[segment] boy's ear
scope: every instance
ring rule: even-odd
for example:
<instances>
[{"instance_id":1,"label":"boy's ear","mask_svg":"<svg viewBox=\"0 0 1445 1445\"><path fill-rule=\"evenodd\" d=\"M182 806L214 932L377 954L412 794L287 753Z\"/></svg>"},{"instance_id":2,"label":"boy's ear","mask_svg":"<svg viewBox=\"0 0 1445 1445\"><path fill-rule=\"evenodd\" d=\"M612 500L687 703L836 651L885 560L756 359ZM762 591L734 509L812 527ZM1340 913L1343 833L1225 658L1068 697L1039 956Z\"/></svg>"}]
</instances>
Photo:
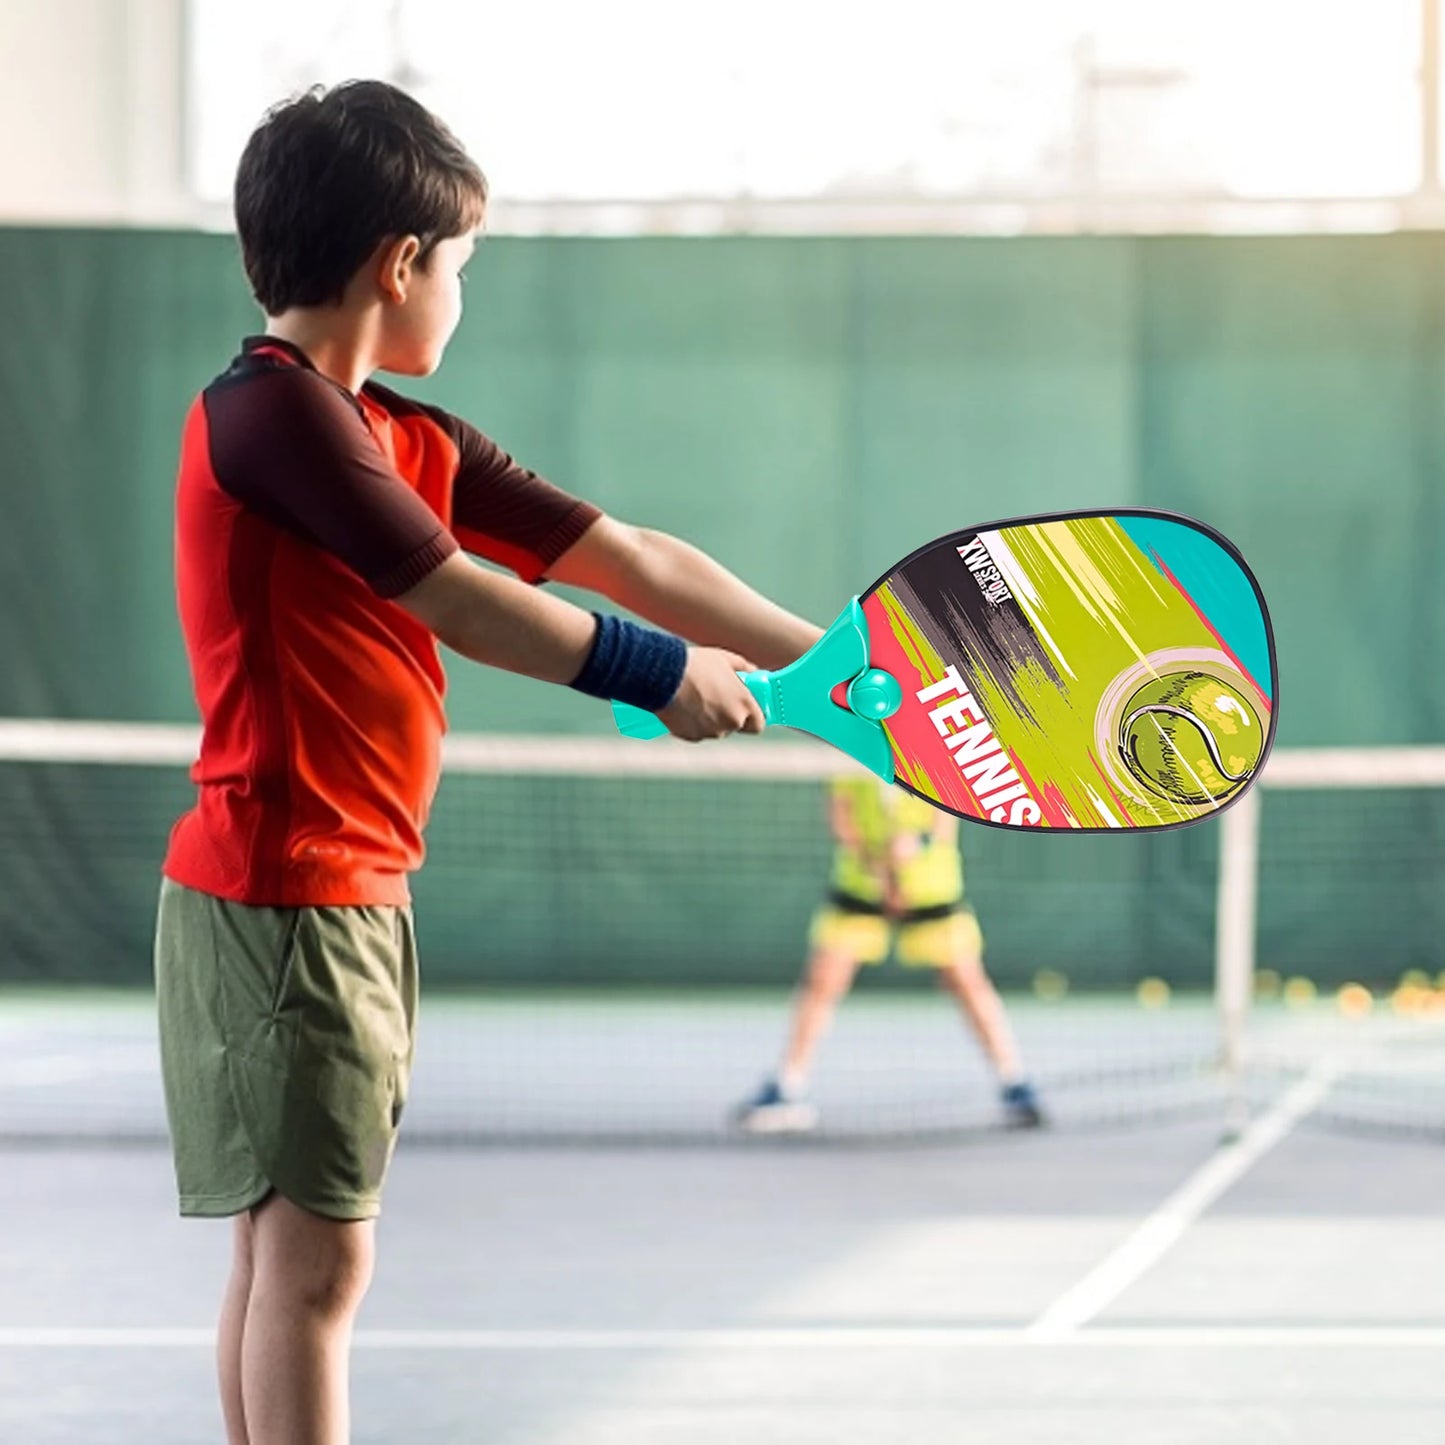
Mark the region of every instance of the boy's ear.
<instances>
[{"instance_id":1,"label":"boy's ear","mask_svg":"<svg viewBox=\"0 0 1445 1445\"><path fill-rule=\"evenodd\" d=\"M405 302L413 278L420 249L419 239L413 234L388 239L382 242L375 257L375 273L378 285L388 299L398 304Z\"/></svg>"}]
</instances>

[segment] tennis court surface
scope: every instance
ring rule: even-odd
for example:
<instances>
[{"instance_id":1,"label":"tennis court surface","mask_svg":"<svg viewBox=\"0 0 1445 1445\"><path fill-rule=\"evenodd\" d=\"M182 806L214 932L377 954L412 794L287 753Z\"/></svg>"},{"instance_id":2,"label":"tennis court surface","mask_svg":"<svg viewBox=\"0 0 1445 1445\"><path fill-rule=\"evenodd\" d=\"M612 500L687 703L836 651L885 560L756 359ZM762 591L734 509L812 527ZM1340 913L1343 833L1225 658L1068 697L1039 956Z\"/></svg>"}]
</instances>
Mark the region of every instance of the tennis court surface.
<instances>
[{"instance_id":1,"label":"tennis court surface","mask_svg":"<svg viewBox=\"0 0 1445 1445\"><path fill-rule=\"evenodd\" d=\"M1016 1006L1020 1037L1037 1054L1054 1128L1022 1136L992 1128L987 1087L939 999L865 996L843 1014L817 1094L834 1126L815 1141L739 1140L722 1123L732 1090L752 1082L754 1051L774 1038L782 998L484 999L436 997L424 1009L413 1140L399 1152L381 1226L378 1277L362 1313L353 1373L357 1442L812 1442L1109 1442L1438 1440L1445 1399L1445 1254L1437 1215L1445 1162L1429 1130L1356 1129L1389 1061L1393 1105L1426 1100L1424 1064L1440 1056L1435 1021L1381 1013L1351 1020L1322 1005L1258 1019L1250 1125L1234 1143L1220 1144L1225 1091L1200 1056L1213 1013L1199 1000L1146 1011L1131 1001ZM193 1442L221 1439L211 1362L212 1323L228 1261L228 1226L176 1219L145 994L7 994L0 1164L9 1201L0 1265L0 1440Z\"/></svg>"},{"instance_id":2,"label":"tennis court surface","mask_svg":"<svg viewBox=\"0 0 1445 1445\"><path fill-rule=\"evenodd\" d=\"M1277 1112L1226 1152L1201 1122L1134 1131L979 1138L967 1144L837 1150L403 1149L381 1229L379 1275L363 1313L354 1365L354 1438L359 1442L629 1442L980 1442L1310 1441L1313 1445L1438 1442L1445 1401L1445 1259L1437 1213L1445 1162L1432 1146L1295 1129ZM0 1265L0 1438L26 1442L188 1442L220 1439L210 1356L211 1318L226 1266L227 1228L174 1219L165 1151L133 1148L9 1148L0 1160L12 1202Z\"/></svg>"}]
</instances>

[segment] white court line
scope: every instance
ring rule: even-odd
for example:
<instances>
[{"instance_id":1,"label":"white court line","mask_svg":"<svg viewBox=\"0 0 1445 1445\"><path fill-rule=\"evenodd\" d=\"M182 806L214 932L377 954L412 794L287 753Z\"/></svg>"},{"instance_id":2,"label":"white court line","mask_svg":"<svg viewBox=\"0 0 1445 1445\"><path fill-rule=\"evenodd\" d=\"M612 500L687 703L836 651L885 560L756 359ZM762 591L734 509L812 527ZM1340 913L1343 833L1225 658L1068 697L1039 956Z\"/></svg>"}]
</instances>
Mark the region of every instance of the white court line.
<instances>
[{"instance_id":1,"label":"white court line","mask_svg":"<svg viewBox=\"0 0 1445 1445\"><path fill-rule=\"evenodd\" d=\"M941 1348L1046 1349L1171 1349L1445 1349L1445 1326L1289 1326L1100 1327L1048 1337L1026 1327L756 1328L645 1330L503 1330L362 1330L353 1337L356 1349L383 1351L415 1350L489 1352L564 1351L826 1351ZM215 1334L208 1328L0 1328L0 1349L62 1350L77 1349L127 1350L213 1349Z\"/></svg>"},{"instance_id":2,"label":"white court line","mask_svg":"<svg viewBox=\"0 0 1445 1445\"><path fill-rule=\"evenodd\" d=\"M0 1088L25 1088L95 1080L103 1076L159 1074L158 1046L148 1045L106 1050L95 1053L47 1054L0 1063Z\"/></svg>"},{"instance_id":3,"label":"white court line","mask_svg":"<svg viewBox=\"0 0 1445 1445\"><path fill-rule=\"evenodd\" d=\"M1289 1090L1275 1106L1249 1127L1237 1142L1222 1147L1138 1226L1118 1248L1049 1306L1028 1327L1035 1338L1058 1340L1075 1333L1105 1310L1161 1258L1205 1211L1324 1099L1338 1071L1333 1067L1320 1067Z\"/></svg>"},{"instance_id":4,"label":"white court line","mask_svg":"<svg viewBox=\"0 0 1445 1445\"><path fill-rule=\"evenodd\" d=\"M48 1055L16 1060L0 1067L0 1087L39 1087L57 1083L81 1082L93 1078L97 1072L92 1060L78 1054L66 1055Z\"/></svg>"}]
</instances>

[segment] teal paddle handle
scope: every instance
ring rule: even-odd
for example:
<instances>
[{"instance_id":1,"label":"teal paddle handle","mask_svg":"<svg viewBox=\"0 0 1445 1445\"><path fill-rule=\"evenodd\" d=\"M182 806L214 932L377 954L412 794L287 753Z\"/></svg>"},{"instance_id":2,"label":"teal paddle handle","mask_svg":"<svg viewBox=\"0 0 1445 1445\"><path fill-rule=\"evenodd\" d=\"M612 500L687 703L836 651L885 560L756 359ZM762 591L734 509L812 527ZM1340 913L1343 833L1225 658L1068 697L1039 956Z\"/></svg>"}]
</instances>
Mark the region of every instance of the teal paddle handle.
<instances>
[{"instance_id":1,"label":"teal paddle handle","mask_svg":"<svg viewBox=\"0 0 1445 1445\"><path fill-rule=\"evenodd\" d=\"M781 720L775 714L775 697L774 674L761 670L737 675L758 703L764 715L765 724L771 725Z\"/></svg>"},{"instance_id":2,"label":"teal paddle handle","mask_svg":"<svg viewBox=\"0 0 1445 1445\"><path fill-rule=\"evenodd\" d=\"M889 782L894 778L893 753L881 721L898 709L902 692L892 675L870 666L867 623L859 601L855 596L816 645L798 661L776 672L762 671L738 674L761 708L766 724L796 727L834 745ZM631 738L648 739L663 736L668 731L656 715L630 705L613 702L613 712L620 733ZM838 706L831 695L840 684L848 684L849 707Z\"/></svg>"},{"instance_id":3,"label":"teal paddle handle","mask_svg":"<svg viewBox=\"0 0 1445 1445\"><path fill-rule=\"evenodd\" d=\"M612 706L615 722L619 732L626 737L642 740L648 740L666 735L667 729L657 715L630 704L614 701Z\"/></svg>"}]
</instances>

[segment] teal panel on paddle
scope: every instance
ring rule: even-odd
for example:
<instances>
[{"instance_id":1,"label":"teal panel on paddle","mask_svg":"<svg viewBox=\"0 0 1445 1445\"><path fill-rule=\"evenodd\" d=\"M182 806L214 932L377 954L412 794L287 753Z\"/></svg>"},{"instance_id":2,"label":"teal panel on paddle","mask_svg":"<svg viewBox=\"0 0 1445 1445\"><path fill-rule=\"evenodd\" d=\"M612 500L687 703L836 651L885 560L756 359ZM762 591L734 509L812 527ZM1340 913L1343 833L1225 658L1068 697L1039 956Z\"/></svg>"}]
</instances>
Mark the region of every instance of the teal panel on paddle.
<instances>
[{"instance_id":1,"label":"teal panel on paddle","mask_svg":"<svg viewBox=\"0 0 1445 1445\"><path fill-rule=\"evenodd\" d=\"M1166 568L1231 651L1271 699L1274 695L1268 636L1257 596L1249 578L1234 560L1211 536L1189 525L1163 518L1122 516L1117 519L1121 528L1155 564Z\"/></svg>"}]
</instances>

